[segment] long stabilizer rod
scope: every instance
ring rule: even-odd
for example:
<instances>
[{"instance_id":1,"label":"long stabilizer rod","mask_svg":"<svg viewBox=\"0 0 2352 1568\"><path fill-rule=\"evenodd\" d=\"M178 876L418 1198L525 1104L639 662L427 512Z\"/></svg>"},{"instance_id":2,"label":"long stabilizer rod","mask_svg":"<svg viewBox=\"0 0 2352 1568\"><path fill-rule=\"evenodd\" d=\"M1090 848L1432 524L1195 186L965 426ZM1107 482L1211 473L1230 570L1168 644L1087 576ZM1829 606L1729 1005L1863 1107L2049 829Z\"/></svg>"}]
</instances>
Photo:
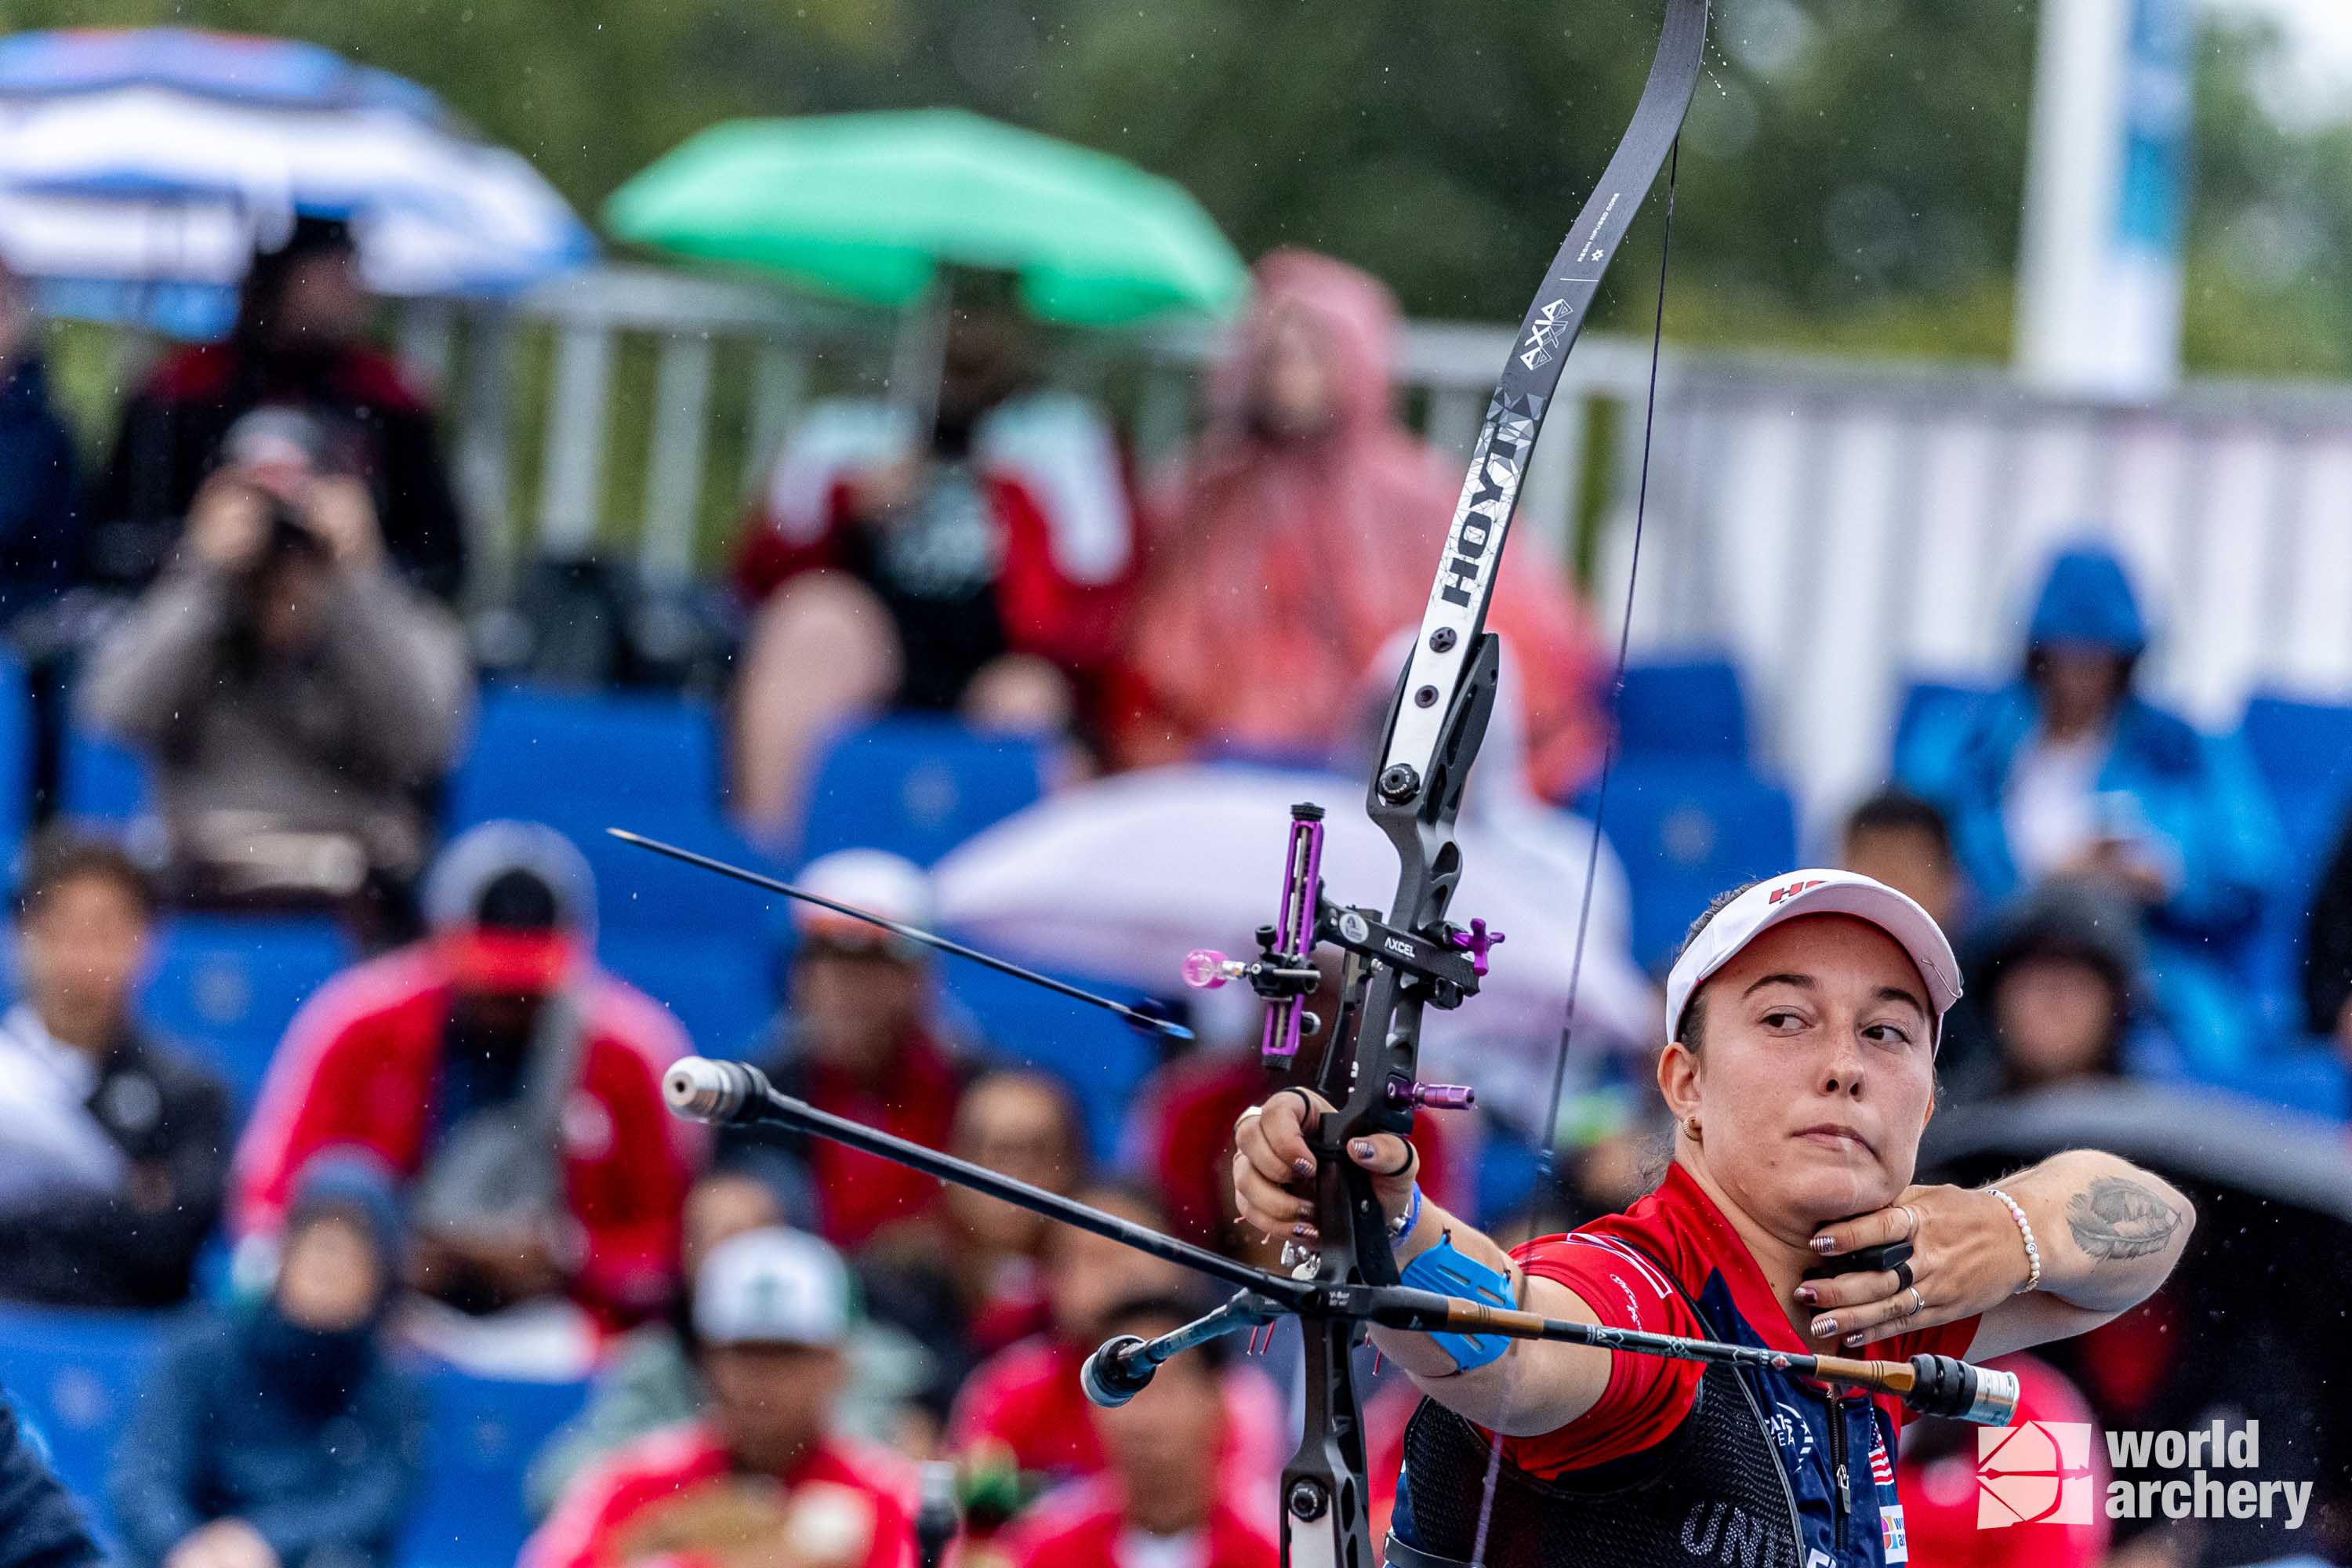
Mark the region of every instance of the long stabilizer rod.
<instances>
[{"instance_id":1,"label":"long stabilizer rod","mask_svg":"<svg viewBox=\"0 0 2352 1568\"><path fill-rule=\"evenodd\" d=\"M1121 1403L1146 1384L1156 1364L1191 1344L1286 1313L1365 1321L1410 1331L1445 1331L1552 1341L1664 1357L1783 1370L1895 1395L1916 1411L1988 1425L2004 1425L2013 1416L2019 1386L2015 1374L1924 1353L1901 1363L1793 1353L1760 1347L1645 1332L1502 1309L1404 1286L1350 1285L1298 1279L1266 1271L930 1148L820 1110L775 1089L761 1070L746 1064L689 1057L674 1063L664 1077L665 1100L677 1115L713 1123L772 1122L844 1144L1061 1221L1238 1287L1245 1294L1201 1321L1151 1342L1113 1341L1089 1364L1087 1392L1119 1391Z\"/></svg>"}]
</instances>

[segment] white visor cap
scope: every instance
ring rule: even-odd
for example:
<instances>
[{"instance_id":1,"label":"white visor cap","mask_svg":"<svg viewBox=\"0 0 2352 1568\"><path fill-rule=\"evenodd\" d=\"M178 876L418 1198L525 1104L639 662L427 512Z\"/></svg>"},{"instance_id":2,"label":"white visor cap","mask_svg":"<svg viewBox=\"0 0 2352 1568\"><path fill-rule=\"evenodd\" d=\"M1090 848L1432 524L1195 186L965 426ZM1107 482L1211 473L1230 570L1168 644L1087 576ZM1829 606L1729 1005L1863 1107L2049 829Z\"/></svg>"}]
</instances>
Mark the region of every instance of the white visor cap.
<instances>
[{"instance_id":1,"label":"white visor cap","mask_svg":"<svg viewBox=\"0 0 2352 1568\"><path fill-rule=\"evenodd\" d=\"M1808 868L1754 884L1715 915L1675 962L1665 984L1669 1038L1678 1038L1685 1010L1692 994L1759 934L1782 921L1811 915L1845 914L1874 925L1904 947L1928 988L1936 1043L1939 1046L1942 1016L1961 994L1958 963L1947 936L1927 911L1906 894L1865 876L1843 869Z\"/></svg>"}]
</instances>

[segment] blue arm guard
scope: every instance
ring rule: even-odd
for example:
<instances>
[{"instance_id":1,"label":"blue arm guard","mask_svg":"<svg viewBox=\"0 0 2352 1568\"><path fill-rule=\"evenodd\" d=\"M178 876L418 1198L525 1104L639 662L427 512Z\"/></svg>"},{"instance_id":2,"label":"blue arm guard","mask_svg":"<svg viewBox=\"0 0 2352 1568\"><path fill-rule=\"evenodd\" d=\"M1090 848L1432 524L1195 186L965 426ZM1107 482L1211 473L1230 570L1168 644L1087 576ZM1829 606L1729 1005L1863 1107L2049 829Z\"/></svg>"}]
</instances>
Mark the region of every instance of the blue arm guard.
<instances>
[{"instance_id":1,"label":"blue arm guard","mask_svg":"<svg viewBox=\"0 0 2352 1568\"><path fill-rule=\"evenodd\" d=\"M1505 1310L1514 1307L1507 1276L1462 1254L1453 1247L1450 1230L1436 1247L1417 1256L1402 1269L1401 1281L1407 1286ZM1469 1335L1442 1331L1428 1336L1455 1361L1460 1371L1472 1371L1499 1359L1508 1350L1509 1338L1500 1335Z\"/></svg>"}]
</instances>

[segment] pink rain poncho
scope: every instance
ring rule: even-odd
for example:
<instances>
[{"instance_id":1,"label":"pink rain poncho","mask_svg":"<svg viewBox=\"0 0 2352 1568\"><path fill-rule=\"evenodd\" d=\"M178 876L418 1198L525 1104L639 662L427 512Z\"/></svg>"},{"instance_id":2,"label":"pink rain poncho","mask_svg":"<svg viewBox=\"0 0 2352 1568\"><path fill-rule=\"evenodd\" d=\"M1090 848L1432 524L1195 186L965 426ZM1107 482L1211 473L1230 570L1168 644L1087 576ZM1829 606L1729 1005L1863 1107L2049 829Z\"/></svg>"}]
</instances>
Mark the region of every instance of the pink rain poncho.
<instances>
[{"instance_id":1,"label":"pink rain poncho","mask_svg":"<svg viewBox=\"0 0 2352 1568\"><path fill-rule=\"evenodd\" d=\"M1398 423L1391 407L1391 352L1398 314L1387 289L1364 272L1323 256L1286 248L1257 264L1253 305L1212 382L1212 422L1197 448L1154 496L1142 597L1129 621L1118 740L1126 761L1147 763L1206 752L1322 755L1350 739L1366 667L1391 634L1420 620L1458 491L1461 469ZM1526 555L1503 573L1490 617L1522 669L1529 784L1549 799L1570 795L1596 768L1602 742L1601 663L1566 577ZM1324 427L1306 437L1261 434L1248 418L1251 392L1274 337L1294 319L1319 346L1333 406Z\"/></svg>"}]
</instances>

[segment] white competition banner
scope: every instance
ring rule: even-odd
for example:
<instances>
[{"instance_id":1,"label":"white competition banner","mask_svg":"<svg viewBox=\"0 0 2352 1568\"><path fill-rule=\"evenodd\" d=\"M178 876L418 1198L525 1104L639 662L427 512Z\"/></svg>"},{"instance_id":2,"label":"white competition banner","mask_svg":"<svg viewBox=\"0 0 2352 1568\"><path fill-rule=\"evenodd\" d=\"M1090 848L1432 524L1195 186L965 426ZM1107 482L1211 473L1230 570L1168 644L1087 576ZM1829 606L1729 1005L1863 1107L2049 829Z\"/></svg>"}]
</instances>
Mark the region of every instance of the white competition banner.
<instances>
[{"instance_id":1,"label":"white competition banner","mask_svg":"<svg viewBox=\"0 0 2352 1568\"><path fill-rule=\"evenodd\" d=\"M2043 0L2021 247L2016 361L2026 379L2050 391L2154 398L2176 386L2179 369L2182 244L2192 90L2189 54L2195 23L2191 0Z\"/></svg>"}]
</instances>

